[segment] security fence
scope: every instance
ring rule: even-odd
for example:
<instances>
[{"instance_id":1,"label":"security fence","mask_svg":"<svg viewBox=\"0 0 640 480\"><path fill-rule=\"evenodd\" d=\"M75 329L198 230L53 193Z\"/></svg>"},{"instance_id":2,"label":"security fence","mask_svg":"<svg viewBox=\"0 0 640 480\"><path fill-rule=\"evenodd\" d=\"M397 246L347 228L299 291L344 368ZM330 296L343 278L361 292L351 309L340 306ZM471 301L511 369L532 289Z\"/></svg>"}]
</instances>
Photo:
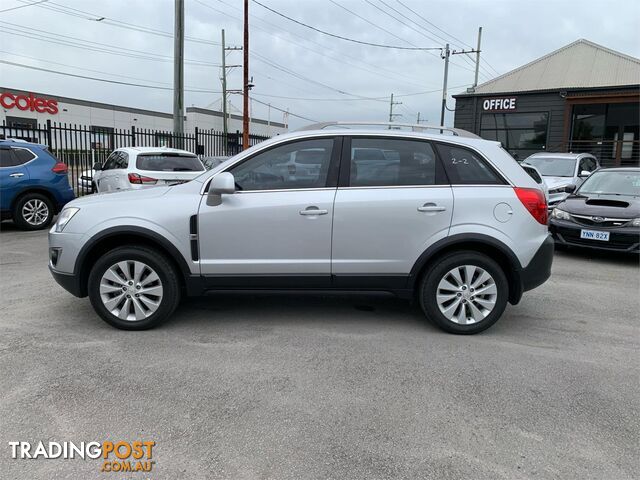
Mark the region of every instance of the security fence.
<instances>
[{"instance_id":1,"label":"security fence","mask_svg":"<svg viewBox=\"0 0 640 480\"><path fill-rule=\"evenodd\" d=\"M0 127L0 139L11 138L47 145L52 153L69 167L69 180L77 195L82 195L91 191L91 170L94 163L103 162L114 149L125 147L167 147L184 149L202 157L231 156L241 151L242 133L238 131L226 135L221 131L196 129L192 132L179 134L169 131L136 128L134 125L129 129L120 129L71 124L65 124L48 121L33 128L25 125L20 127L8 126L4 121ZM254 145L268 138L264 136L250 135L250 146Z\"/></svg>"}]
</instances>

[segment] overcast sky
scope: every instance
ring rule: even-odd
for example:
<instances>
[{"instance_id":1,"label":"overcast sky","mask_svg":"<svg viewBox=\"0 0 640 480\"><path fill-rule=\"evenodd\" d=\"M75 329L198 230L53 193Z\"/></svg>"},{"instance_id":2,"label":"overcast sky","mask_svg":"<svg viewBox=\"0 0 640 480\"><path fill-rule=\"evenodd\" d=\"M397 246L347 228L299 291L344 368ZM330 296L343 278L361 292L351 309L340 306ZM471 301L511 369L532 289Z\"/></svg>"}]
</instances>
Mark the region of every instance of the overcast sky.
<instances>
[{"instance_id":1,"label":"overcast sky","mask_svg":"<svg viewBox=\"0 0 640 480\"><path fill-rule=\"evenodd\" d=\"M476 46L478 26L483 27L480 83L544 55L581 37L627 54L640 58L640 1L574 0L487 1L379 0L259 0L264 5L304 23L335 34L367 42L397 46L442 47L447 39L455 50ZM388 120L390 93L394 93L402 104L395 106L396 120L415 122L418 111L429 123L439 123L443 67L438 51L400 50L361 45L326 36L277 15L250 1L250 73L255 81L253 115L266 119L269 108L257 102L272 103L271 120L282 121L283 115L277 108L314 120L345 119ZM166 34L173 31L174 0L55 0L11 10L38 0L0 0L0 60L78 75L167 88L172 87L173 40ZM188 90L185 94L185 105L221 109L220 32L224 27L228 46L242 45L242 0L185 0L186 20L185 83ZM0 86L166 112L172 110L172 91L106 83L0 64ZM449 95L461 92L473 82L473 60L463 55L454 55L450 66ZM227 83L230 89L241 89L241 68L231 69ZM242 51L227 52L227 64L242 64ZM238 112L242 104L240 95L231 95L232 111ZM290 128L296 128L310 122L290 115ZM449 111L446 123L452 123L453 114ZM454 108L454 100L449 96L448 107Z\"/></svg>"}]
</instances>

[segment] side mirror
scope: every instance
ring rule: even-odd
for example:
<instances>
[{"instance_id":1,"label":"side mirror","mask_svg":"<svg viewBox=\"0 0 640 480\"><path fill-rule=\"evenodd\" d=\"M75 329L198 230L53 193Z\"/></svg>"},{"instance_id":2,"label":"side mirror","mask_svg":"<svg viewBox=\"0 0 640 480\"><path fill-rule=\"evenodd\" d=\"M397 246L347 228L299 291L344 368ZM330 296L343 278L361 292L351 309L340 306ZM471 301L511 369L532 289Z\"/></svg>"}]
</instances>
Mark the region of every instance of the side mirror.
<instances>
[{"instance_id":1,"label":"side mirror","mask_svg":"<svg viewBox=\"0 0 640 480\"><path fill-rule=\"evenodd\" d=\"M100 171L102 170L102 166L100 162L96 162L93 166L92 169L96 171Z\"/></svg>"},{"instance_id":2,"label":"side mirror","mask_svg":"<svg viewBox=\"0 0 640 480\"><path fill-rule=\"evenodd\" d=\"M584 170L580 172L579 176L582 177L586 177L590 176L592 172Z\"/></svg>"},{"instance_id":3,"label":"side mirror","mask_svg":"<svg viewBox=\"0 0 640 480\"><path fill-rule=\"evenodd\" d=\"M229 172L222 172L214 177L211 182L209 187L207 199L207 206L219 206L222 202L222 194L231 194L235 193L235 180L233 175Z\"/></svg>"},{"instance_id":4,"label":"side mirror","mask_svg":"<svg viewBox=\"0 0 640 480\"><path fill-rule=\"evenodd\" d=\"M570 194L574 192L575 192L576 188L577 188L575 184L570 184L565 187L565 192Z\"/></svg>"}]
</instances>

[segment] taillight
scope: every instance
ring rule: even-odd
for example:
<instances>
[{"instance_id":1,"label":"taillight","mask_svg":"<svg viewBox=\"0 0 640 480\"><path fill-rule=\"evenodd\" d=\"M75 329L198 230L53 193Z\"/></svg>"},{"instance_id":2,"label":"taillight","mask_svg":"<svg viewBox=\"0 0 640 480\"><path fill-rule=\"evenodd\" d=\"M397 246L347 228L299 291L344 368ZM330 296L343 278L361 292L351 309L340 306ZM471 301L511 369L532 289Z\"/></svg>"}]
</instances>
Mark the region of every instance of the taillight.
<instances>
[{"instance_id":1,"label":"taillight","mask_svg":"<svg viewBox=\"0 0 640 480\"><path fill-rule=\"evenodd\" d=\"M156 184L158 180L154 178L138 175L140 174L134 173L129 173L128 175L128 179L131 184L138 184L142 185L147 184L147 185Z\"/></svg>"},{"instance_id":2,"label":"taillight","mask_svg":"<svg viewBox=\"0 0 640 480\"><path fill-rule=\"evenodd\" d=\"M548 210L545 196L541 190L533 188L526 188L514 187L514 191L521 202L533 217L541 224L546 225L548 220Z\"/></svg>"},{"instance_id":3,"label":"taillight","mask_svg":"<svg viewBox=\"0 0 640 480\"><path fill-rule=\"evenodd\" d=\"M68 170L68 166L65 163L61 162L56 162L51 171L58 174L67 174Z\"/></svg>"}]
</instances>

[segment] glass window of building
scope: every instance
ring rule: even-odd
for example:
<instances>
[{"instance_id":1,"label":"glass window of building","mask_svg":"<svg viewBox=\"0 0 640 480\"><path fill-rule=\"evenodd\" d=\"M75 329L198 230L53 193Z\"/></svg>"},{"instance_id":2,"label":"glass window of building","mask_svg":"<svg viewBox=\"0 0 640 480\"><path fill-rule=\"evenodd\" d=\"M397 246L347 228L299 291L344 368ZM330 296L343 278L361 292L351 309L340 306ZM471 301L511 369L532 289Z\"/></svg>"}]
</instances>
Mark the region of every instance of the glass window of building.
<instances>
[{"instance_id":1,"label":"glass window of building","mask_svg":"<svg viewBox=\"0 0 640 480\"><path fill-rule=\"evenodd\" d=\"M480 136L485 139L499 141L516 159L521 160L533 153L546 149L548 126L548 112L539 112L535 113L500 113L482 114Z\"/></svg>"}]
</instances>

